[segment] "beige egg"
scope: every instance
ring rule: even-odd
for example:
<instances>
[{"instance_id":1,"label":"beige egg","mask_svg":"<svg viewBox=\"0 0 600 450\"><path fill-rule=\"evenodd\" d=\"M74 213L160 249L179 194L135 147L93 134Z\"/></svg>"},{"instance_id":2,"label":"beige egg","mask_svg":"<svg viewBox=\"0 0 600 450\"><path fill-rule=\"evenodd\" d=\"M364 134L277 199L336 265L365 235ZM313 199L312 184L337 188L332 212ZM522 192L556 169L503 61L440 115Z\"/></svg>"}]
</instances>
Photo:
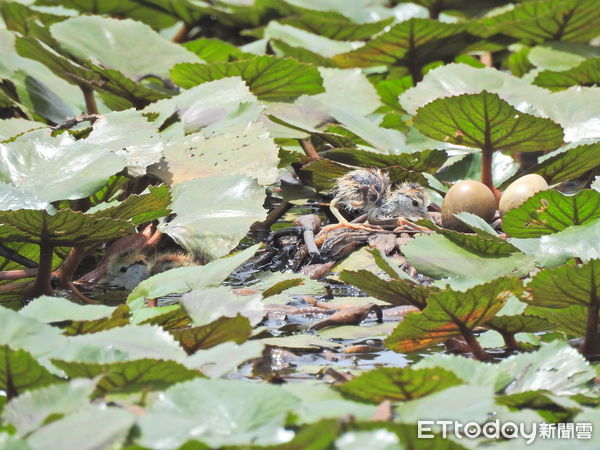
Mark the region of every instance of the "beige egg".
<instances>
[{"instance_id":1,"label":"beige egg","mask_svg":"<svg viewBox=\"0 0 600 450\"><path fill-rule=\"evenodd\" d=\"M548 189L548 185L544 178L536 174L529 174L518 179L509 185L502 195L499 204L499 210L502 217L508 210L510 210L519 206L537 192Z\"/></svg>"},{"instance_id":2,"label":"beige egg","mask_svg":"<svg viewBox=\"0 0 600 450\"><path fill-rule=\"evenodd\" d=\"M464 180L453 185L449 190L443 200L441 213L442 217L442 224L444 227L460 231L469 231L469 228L453 216L453 214L464 212L468 212L483 218L486 222L490 222L494 217L496 210L496 200L490 189L482 183L471 180Z\"/></svg>"}]
</instances>

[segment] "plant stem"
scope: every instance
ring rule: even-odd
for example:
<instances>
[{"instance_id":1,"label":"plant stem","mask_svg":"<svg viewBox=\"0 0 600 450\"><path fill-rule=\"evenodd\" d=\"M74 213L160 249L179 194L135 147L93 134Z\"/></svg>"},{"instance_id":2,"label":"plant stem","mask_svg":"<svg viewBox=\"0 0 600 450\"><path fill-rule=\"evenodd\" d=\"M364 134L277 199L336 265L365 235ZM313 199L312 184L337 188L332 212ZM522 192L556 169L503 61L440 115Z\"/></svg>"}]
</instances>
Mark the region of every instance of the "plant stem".
<instances>
[{"instance_id":1,"label":"plant stem","mask_svg":"<svg viewBox=\"0 0 600 450\"><path fill-rule=\"evenodd\" d=\"M25 278L29 278L34 277L38 274L38 269L26 269L22 270L16 270L0 271L0 280L4 281L5 280L15 280Z\"/></svg>"},{"instance_id":2,"label":"plant stem","mask_svg":"<svg viewBox=\"0 0 600 450\"><path fill-rule=\"evenodd\" d=\"M21 255L17 252L5 246L0 244L0 256L6 258L7 258L28 268L34 269L38 267L37 263Z\"/></svg>"},{"instance_id":3,"label":"plant stem","mask_svg":"<svg viewBox=\"0 0 600 450\"><path fill-rule=\"evenodd\" d=\"M515 334L509 333L501 333L502 336L505 343L506 348L509 350L521 350L521 347L514 335Z\"/></svg>"},{"instance_id":4,"label":"plant stem","mask_svg":"<svg viewBox=\"0 0 600 450\"><path fill-rule=\"evenodd\" d=\"M83 94L86 105L87 113L90 114L99 114L97 106L94 95L94 91L89 86L79 85L80 88Z\"/></svg>"},{"instance_id":5,"label":"plant stem","mask_svg":"<svg viewBox=\"0 0 600 450\"><path fill-rule=\"evenodd\" d=\"M588 312L586 330L582 352L586 356L595 356L600 355L600 337L598 331L598 324L600 308L600 300L597 295L595 283L593 285L590 300L588 307Z\"/></svg>"},{"instance_id":6,"label":"plant stem","mask_svg":"<svg viewBox=\"0 0 600 450\"><path fill-rule=\"evenodd\" d=\"M85 247L80 246L76 247L73 247L59 268L55 271L55 275L59 280L61 287L68 289L70 288L69 284L71 283L73 276L75 272L79 266L85 255Z\"/></svg>"},{"instance_id":7,"label":"plant stem","mask_svg":"<svg viewBox=\"0 0 600 450\"><path fill-rule=\"evenodd\" d=\"M305 138L307 139L299 139L299 142L306 155L308 156L310 160L316 160L321 158L310 140L310 138Z\"/></svg>"},{"instance_id":8,"label":"plant stem","mask_svg":"<svg viewBox=\"0 0 600 450\"><path fill-rule=\"evenodd\" d=\"M481 183L485 184L493 193L495 188L493 182L492 169L493 151L483 147L482 152L481 180Z\"/></svg>"},{"instance_id":9,"label":"plant stem","mask_svg":"<svg viewBox=\"0 0 600 450\"><path fill-rule=\"evenodd\" d=\"M39 266L36 279L33 284L27 287L24 292L24 296L27 298L34 298L43 295L51 295L53 291L51 284L51 278L52 264L53 250L52 246L43 241L40 244L40 253Z\"/></svg>"},{"instance_id":10,"label":"plant stem","mask_svg":"<svg viewBox=\"0 0 600 450\"><path fill-rule=\"evenodd\" d=\"M479 343L475 337L471 329L464 326L459 325L460 331L472 352L475 357L476 358L481 361L485 361L489 359L488 355L484 352Z\"/></svg>"}]
</instances>

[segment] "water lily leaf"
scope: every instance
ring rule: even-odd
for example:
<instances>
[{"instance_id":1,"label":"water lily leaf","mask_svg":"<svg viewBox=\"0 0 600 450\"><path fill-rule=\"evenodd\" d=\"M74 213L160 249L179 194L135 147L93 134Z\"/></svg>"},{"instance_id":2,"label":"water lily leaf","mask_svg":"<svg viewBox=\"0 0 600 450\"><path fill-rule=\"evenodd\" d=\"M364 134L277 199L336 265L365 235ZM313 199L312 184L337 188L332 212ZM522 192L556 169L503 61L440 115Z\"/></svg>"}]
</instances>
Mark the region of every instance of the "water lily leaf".
<instances>
[{"instance_id":1,"label":"water lily leaf","mask_svg":"<svg viewBox=\"0 0 600 450\"><path fill-rule=\"evenodd\" d=\"M252 59L228 63L195 64L187 63L177 64L171 71L171 77L176 84L184 88L189 88L210 81L232 76L241 76L248 85L251 91L261 100L274 101L288 101L303 95L310 95L323 92L322 79L317 69L313 66L299 62L290 58L278 58L268 55L264 55Z\"/></svg>"},{"instance_id":2,"label":"water lily leaf","mask_svg":"<svg viewBox=\"0 0 600 450\"><path fill-rule=\"evenodd\" d=\"M463 233L439 227L432 222L427 220L418 220L418 224L425 226L444 236L452 242L465 249L479 255L484 256L489 255L506 256L520 251L515 247L506 240L499 237L488 234L483 235Z\"/></svg>"},{"instance_id":3,"label":"water lily leaf","mask_svg":"<svg viewBox=\"0 0 600 450\"><path fill-rule=\"evenodd\" d=\"M318 338L317 336L305 334L298 334L289 336L266 338L260 340L260 342L268 346L293 349L309 350L314 350L324 348L333 348L340 347L343 345L327 340Z\"/></svg>"},{"instance_id":4,"label":"water lily leaf","mask_svg":"<svg viewBox=\"0 0 600 450\"><path fill-rule=\"evenodd\" d=\"M588 313L588 307L580 305L574 305L558 309L552 308L533 306L529 305L524 314L530 314L544 319L554 325L558 330L577 337L581 337L585 336L586 330L586 325Z\"/></svg>"},{"instance_id":5,"label":"water lily leaf","mask_svg":"<svg viewBox=\"0 0 600 450\"><path fill-rule=\"evenodd\" d=\"M264 196L264 188L257 181L246 176L235 175L212 176L197 178L173 186L172 191L173 201L170 208L178 215L172 221L160 225L158 230L169 235L189 252L201 254L209 260L228 254L247 233L251 224L264 219L266 213L263 208ZM192 203L195 208L189 208Z\"/></svg>"},{"instance_id":6,"label":"water lily leaf","mask_svg":"<svg viewBox=\"0 0 600 450\"><path fill-rule=\"evenodd\" d=\"M382 279L371 272L366 270L350 271L345 270L340 275L341 280L362 290L367 294L390 303L397 306L408 305L413 305L421 309L425 307L427 298L439 290L434 287L425 287L409 281L397 279L388 281Z\"/></svg>"},{"instance_id":7,"label":"water lily leaf","mask_svg":"<svg viewBox=\"0 0 600 450\"><path fill-rule=\"evenodd\" d=\"M553 325L549 322L539 317L518 315L520 316L497 316L488 321L487 326L496 331L502 334L530 333L535 333L545 331L553 330Z\"/></svg>"},{"instance_id":8,"label":"water lily leaf","mask_svg":"<svg viewBox=\"0 0 600 450\"><path fill-rule=\"evenodd\" d=\"M499 14L482 21L490 34L494 32L508 35L529 43L541 43L551 41L586 42L597 36L597 24L600 19L600 14L593 0L550 0L527 2L520 4L504 14Z\"/></svg>"},{"instance_id":9,"label":"water lily leaf","mask_svg":"<svg viewBox=\"0 0 600 450\"><path fill-rule=\"evenodd\" d=\"M555 308L561 308L574 305L589 306L595 299L600 298L600 260L593 260L580 266L566 265L550 269L543 270L536 274L526 288L528 295L522 299L535 306Z\"/></svg>"},{"instance_id":10,"label":"water lily leaf","mask_svg":"<svg viewBox=\"0 0 600 450\"><path fill-rule=\"evenodd\" d=\"M170 211L168 208L171 198L168 186L159 186L157 187L149 186L149 193L140 195L132 195L118 205L98 210L90 210L92 216L96 218L110 218L116 220L127 220L136 225L142 224L159 218L168 215Z\"/></svg>"},{"instance_id":11,"label":"water lily leaf","mask_svg":"<svg viewBox=\"0 0 600 450\"><path fill-rule=\"evenodd\" d=\"M541 389L545 389L559 396L572 395L579 393L587 393L590 389L588 382L595 377L595 371L580 353L565 342L556 341L542 345L538 351L531 353L522 353L508 358L499 363L499 368L503 371L510 373L514 378L503 390L503 394L512 394Z\"/></svg>"},{"instance_id":12,"label":"water lily leaf","mask_svg":"<svg viewBox=\"0 0 600 450\"><path fill-rule=\"evenodd\" d=\"M571 226L587 224L592 222L600 217L600 193L594 190L584 190L573 196L567 196L555 190L548 190L537 193L520 206L507 212L503 219L502 228L509 236L519 238L532 238L554 233L564 230Z\"/></svg>"},{"instance_id":13,"label":"water lily leaf","mask_svg":"<svg viewBox=\"0 0 600 450\"><path fill-rule=\"evenodd\" d=\"M181 361L187 356L184 351L170 334L158 326L148 325L128 325L94 333L75 336L66 339L69 344L55 350L52 357L63 361L102 364L148 358Z\"/></svg>"},{"instance_id":14,"label":"water lily leaf","mask_svg":"<svg viewBox=\"0 0 600 450\"><path fill-rule=\"evenodd\" d=\"M127 302L134 312L139 309L144 309L144 300L161 297L170 294L177 294L187 292L193 289L204 289L210 287L217 287L239 266L254 255L259 246L255 245L233 255L213 261L203 266L196 266L176 268L153 276L137 285L128 298Z\"/></svg>"},{"instance_id":15,"label":"water lily leaf","mask_svg":"<svg viewBox=\"0 0 600 450\"><path fill-rule=\"evenodd\" d=\"M321 13L310 12L296 17L287 17L278 22L284 25L288 25L314 33L334 40L349 41L368 39L382 30L394 20L390 18L374 22L364 23L356 23L338 16L325 15Z\"/></svg>"},{"instance_id":16,"label":"water lily leaf","mask_svg":"<svg viewBox=\"0 0 600 450\"><path fill-rule=\"evenodd\" d=\"M405 318L385 341L386 345L395 351L402 352L413 352L442 342L453 336L461 335L461 330L472 330L476 327L484 324L493 317L502 307L513 292L521 289L519 280L512 278L501 278L485 284L478 285L464 292L456 291L443 291L430 296L427 301L427 307L420 313L409 314Z\"/></svg>"},{"instance_id":17,"label":"water lily leaf","mask_svg":"<svg viewBox=\"0 0 600 450\"><path fill-rule=\"evenodd\" d=\"M414 125L421 132L427 136L437 140L482 149L512 151L544 151L557 149L563 142L563 131L559 125L550 120L519 112L496 94L484 91L478 94L468 94L436 100L419 109L414 119Z\"/></svg>"},{"instance_id":18,"label":"water lily leaf","mask_svg":"<svg viewBox=\"0 0 600 450\"><path fill-rule=\"evenodd\" d=\"M252 58L254 55L242 51L237 47L233 45L215 38L200 38L183 44L183 47L199 56L204 61L208 63L221 62L229 62L232 60L236 60Z\"/></svg>"},{"instance_id":19,"label":"water lily leaf","mask_svg":"<svg viewBox=\"0 0 600 450\"><path fill-rule=\"evenodd\" d=\"M461 24L450 24L428 19L412 18L396 25L386 32L369 41L365 46L353 51L335 56L334 60L342 67L366 67L382 65L393 65L422 67L429 62L439 60L451 55L456 55L471 44L477 41L477 38L466 33L466 27Z\"/></svg>"},{"instance_id":20,"label":"water lily leaf","mask_svg":"<svg viewBox=\"0 0 600 450\"><path fill-rule=\"evenodd\" d=\"M34 198L51 202L59 200L84 198L92 194L102 187L108 177L122 170L125 164L122 158L95 144L87 143L82 140L77 141L67 133L54 138L50 136L49 129L30 132L9 143L0 144L0 182L7 183Z\"/></svg>"},{"instance_id":21,"label":"water lily leaf","mask_svg":"<svg viewBox=\"0 0 600 450\"><path fill-rule=\"evenodd\" d=\"M96 319L82 320L73 320L66 326L65 326L63 334L69 336L73 336L77 335L95 333L113 328L125 326L130 324L130 310L127 304L116 307L110 316Z\"/></svg>"},{"instance_id":22,"label":"water lily leaf","mask_svg":"<svg viewBox=\"0 0 600 450\"><path fill-rule=\"evenodd\" d=\"M90 397L97 383L93 380L78 379L65 383L55 384L23 393L17 398L13 399L2 411L3 420L15 427L19 435L23 436L28 434L41 426L49 416L57 414L63 415L73 413L89 404Z\"/></svg>"},{"instance_id":23,"label":"water lily leaf","mask_svg":"<svg viewBox=\"0 0 600 450\"><path fill-rule=\"evenodd\" d=\"M121 446L127 437L129 431L135 422L135 415L124 408L98 405L81 410L50 423L39 429L28 437L28 443L34 448L42 449L65 448L101 448L105 446Z\"/></svg>"},{"instance_id":24,"label":"water lily leaf","mask_svg":"<svg viewBox=\"0 0 600 450\"><path fill-rule=\"evenodd\" d=\"M271 21L264 29L264 38L280 40L289 45L304 48L325 57L330 58L337 54L350 51L362 44L345 41L338 41L321 36L289 25L285 25L275 21Z\"/></svg>"},{"instance_id":25,"label":"water lily leaf","mask_svg":"<svg viewBox=\"0 0 600 450\"><path fill-rule=\"evenodd\" d=\"M186 367L199 370L206 376L210 378L219 378L235 369L246 361L252 359L260 358L264 349L264 344L255 340L245 342L239 345L231 341L225 342L206 350L200 350L183 362Z\"/></svg>"},{"instance_id":26,"label":"water lily leaf","mask_svg":"<svg viewBox=\"0 0 600 450\"><path fill-rule=\"evenodd\" d=\"M170 177L169 181L173 183L179 183L196 178L219 175L227 175L236 173L257 179L260 184L265 185L274 183L278 175L278 149L269 133L260 122L253 122L249 124L239 124L228 128L221 133L205 138L202 133L190 134L182 138L170 141L166 146L164 153Z\"/></svg>"},{"instance_id":27,"label":"water lily leaf","mask_svg":"<svg viewBox=\"0 0 600 450\"><path fill-rule=\"evenodd\" d=\"M133 361L119 362L107 364L101 364L63 361L58 359L52 359L53 364L63 370L68 377L72 379L81 378L98 379L94 396L104 395L109 392L119 392L124 393L137 392L143 390L164 390L170 385L203 376L200 372L189 369L177 362L145 358Z\"/></svg>"},{"instance_id":28,"label":"water lily leaf","mask_svg":"<svg viewBox=\"0 0 600 450\"><path fill-rule=\"evenodd\" d=\"M398 401L405 401L422 397L463 383L453 372L437 368L427 369L397 368L380 368L365 373L337 387L343 394L357 400L379 403L385 400Z\"/></svg>"},{"instance_id":29,"label":"water lily leaf","mask_svg":"<svg viewBox=\"0 0 600 450\"><path fill-rule=\"evenodd\" d=\"M47 127L47 125L43 123L19 118L12 118L10 119L5 119L0 121L0 141L9 139L18 135L34 129Z\"/></svg>"},{"instance_id":30,"label":"water lily leaf","mask_svg":"<svg viewBox=\"0 0 600 450\"><path fill-rule=\"evenodd\" d=\"M64 298L46 296L42 296L33 300L20 310L19 314L47 323L59 322L67 320L93 320L108 317L114 312L116 308L103 305L87 305L85 306L74 303Z\"/></svg>"},{"instance_id":31,"label":"water lily leaf","mask_svg":"<svg viewBox=\"0 0 600 450\"><path fill-rule=\"evenodd\" d=\"M264 315L264 308L259 295L249 296L238 296L232 293L229 287L221 286L192 291L183 295L180 301L180 303L192 320L194 325L207 325L219 318L223 317L227 317L231 318L240 315L249 319L252 325L258 324L262 319Z\"/></svg>"},{"instance_id":32,"label":"water lily leaf","mask_svg":"<svg viewBox=\"0 0 600 450\"><path fill-rule=\"evenodd\" d=\"M592 58L584 61L576 67L569 70L561 71L550 71L548 70L538 73L533 83L552 91L557 91L569 88L571 86L579 85L584 86L595 86L600 84L600 76L597 74L600 73L600 58Z\"/></svg>"},{"instance_id":33,"label":"water lily leaf","mask_svg":"<svg viewBox=\"0 0 600 450\"><path fill-rule=\"evenodd\" d=\"M80 212L64 209L53 215L49 215L46 211L32 210L4 211L0 212L0 224L13 229L4 233L4 227L0 227L0 234L5 242L20 241L40 244L39 243L43 242L55 247L62 246L73 247L71 246L86 245L102 242L135 233L135 228L129 223L122 220L98 219Z\"/></svg>"},{"instance_id":34,"label":"water lily leaf","mask_svg":"<svg viewBox=\"0 0 600 450\"><path fill-rule=\"evenodd\" d=\"M138 420L141 434L139 440L140 444L152 448L176 448L193 437L212 447L220 447L228 445L264 445L281 443L285 439L282 434L287 413L294 410L299 403L298 399L278 386L234 380L193 380L170 387L148 408L145 415Z\"/></svg>"},{"instance_id":35,"label":"water lily leaf","mask_svg":"<svg viewBox=\"0 0 600 450\"><path fill-rule=\"evenodd\" d=\"M28 390L37 388L59 382L59 379L54 376L44 367L37 362L30 353L24 350L15 350L7 345L0 345L0 389L4 391L8 399L15 397Z\"/></svg>"},{"instance_id":36,"label":"water lily leaf","mask_svg":"<svg viewBox=\"0 0 600 450\"><path fill-rule=\"evenodd\" d=\"M441 278L450 277L456 281L462 280L470 282L472 286L477 281L487 281L510 273L525 275L534 267L534 257L517 252L506 256L483 256L463 248L442 235L434 234L426 236L419 236L401 248L403 253L414 267L421 273L434 278Z\"/></svg>"},{"instance_id":37,"label":"water lily leaf","mask_svg":"<svg viewBox=\"0 0 600 450\"><path fill-rule=\"evenodd\" d=\"M168 76L170 68L177 63L198 61L198 57L181 46L171 42L161 36L146 25L132 20L118 20L110 18L97 16L79 16L55 24L50 27L51 34L65 50L82 60L88 58L99 62L103 67L116 69L132 79L143 75L152 74L164 77ZM131 36L137 37L133 42Z\"/></svg>"},{"instance_id":38,"label":"water lily leaf","mask_svg":"<svg viewBox=\"0 0 600 450\"><path fill-rule=\"evenodd\" d=\"M84 141L97 144L108 150L122 157L126 162L129 176L140 177L146 174L146 167L159 161L162 155L163 142L158 132L160 123L152 122L139 111L131 109L123 111L115 111L101 116L94 121L92 131Z\"/></svg>"},{"instance_id":39,"label":"water lily leaf","mask_svg":"<svg viewBox=\"0 0 600 450\"><path fill-rule=\"evenodd\" d=\"M180 343L185 350L190 354L202 349L208 349L224 342L233 341L238 344L245 342L251 336L252 328L248 319L239 313L236 317L222 317L206 325L195 327L176 330L172 330L171 333Z\"/></svg>"},{"instance_id":40,"label":"water lily leaf","mask_svg":"<svg viewBox=\"0 0 600 450\"><path fill-rule=\"evenodd\" d=\"M592 143L594 144L581 145L562 151L562 149L557 150L554 154L549 154L547 158L540 163L529 170L528 173L536 173L542 176L550 185L577 178L588 171L600 166L600 143ZM505 184L514 181L511 177Z\"/></svg>"},{"instance_id":41,"label":"water lily leaf","mask_svg":"<svg viewBox=\"0 0 600 450\"><path fill-rule=\"evenodd\" d=\"M283 41L276 39L271 39L269 42L270 47L272 48L276 56L285 56L293 58L301 62L320 67L337 67L337 64L331 59L320 55L305 48L293 46L288 44Z\"/></svg>"}]
</instances>

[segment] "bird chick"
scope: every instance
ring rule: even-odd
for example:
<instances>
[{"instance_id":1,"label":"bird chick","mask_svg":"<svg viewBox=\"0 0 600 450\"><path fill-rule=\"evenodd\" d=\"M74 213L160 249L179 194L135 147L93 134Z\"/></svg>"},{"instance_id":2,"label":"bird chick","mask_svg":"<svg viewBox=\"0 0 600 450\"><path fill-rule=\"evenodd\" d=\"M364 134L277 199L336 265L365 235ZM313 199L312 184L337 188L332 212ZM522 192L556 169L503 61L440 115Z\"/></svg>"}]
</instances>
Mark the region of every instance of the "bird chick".
<instances>
[{"instance_id":1,"label":"bird chick","mask_svg":"<svg viewBox=\"0 0 600 450\"><path fill-rule=\"evenodd\" d=\"M417 183L405 183L391 191L391 192L382 205L370 211L369 218L372 220L378 217L394 218L398 217L411 220L422 218L431 219L427 209L430 203L429 197L426 191Z\"/></svg>"},{"instance_id":2,"label":"bird chick","mask_svg":"<svg viewBox=\"0 0 600 450\"><path fill-rule=\"evenodd\" d=\"M330 203L330 209L341 225L350 226L349 222L339 212L338 205L350 210L365 212L381 207L390 193L391 185L388 176L379 169L358 169L350 172L337 179L331 192L335 196Z\"/></svg>"},{"instance_id":3,"label":"bird chick","mask_svg":"<svg viewBox=\"0 0 600 450\"><path fill-rule=\"evenodd\" d=\"M107 273L98 283L129 290L133 290L139 283L153 275L175 268L195 265L199 265L193 257L180 253L158 253L151 258L146 257L144 254L138 251L128 250L113 256L107 263Z\"/></svg>"}]
</instances>

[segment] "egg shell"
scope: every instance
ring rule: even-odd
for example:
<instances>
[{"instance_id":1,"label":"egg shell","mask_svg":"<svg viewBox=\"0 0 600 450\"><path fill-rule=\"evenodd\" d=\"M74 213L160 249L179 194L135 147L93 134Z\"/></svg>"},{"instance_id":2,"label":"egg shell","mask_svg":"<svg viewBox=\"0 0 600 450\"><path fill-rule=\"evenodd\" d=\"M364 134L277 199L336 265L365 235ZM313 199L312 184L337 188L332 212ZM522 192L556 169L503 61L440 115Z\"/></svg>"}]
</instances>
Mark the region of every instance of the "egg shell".
<instances>
[{"instance_id":1,"label":"egg shell","mask_svg":"<svg viewBox=\"0 0 600 450\"><path fill-rule=\"evenodd\" d=\"M496 210L496 200L491 190L485 184L471 180L464 180L453 185L448 191L443 201L441 214L443 227L461 231L469 231L470 229L460 221L453 216L453 214L464 212L468 212L483 218L486 222L490 222L494 217Z\"/></svg>"},{"instance_id":2,"label":"egg shell","mask_svg":"<svg viewBox=\"0 0 600 450\"><path fill-rule=\"evenodd\" d=\"M499 210L502 217L508 210L510 210L519 206L537 192L548 189L548 185L544 178L536 174L530 174L519 178L509 185L502 195L499 204Z\"/></svg>"}]
</instances>

